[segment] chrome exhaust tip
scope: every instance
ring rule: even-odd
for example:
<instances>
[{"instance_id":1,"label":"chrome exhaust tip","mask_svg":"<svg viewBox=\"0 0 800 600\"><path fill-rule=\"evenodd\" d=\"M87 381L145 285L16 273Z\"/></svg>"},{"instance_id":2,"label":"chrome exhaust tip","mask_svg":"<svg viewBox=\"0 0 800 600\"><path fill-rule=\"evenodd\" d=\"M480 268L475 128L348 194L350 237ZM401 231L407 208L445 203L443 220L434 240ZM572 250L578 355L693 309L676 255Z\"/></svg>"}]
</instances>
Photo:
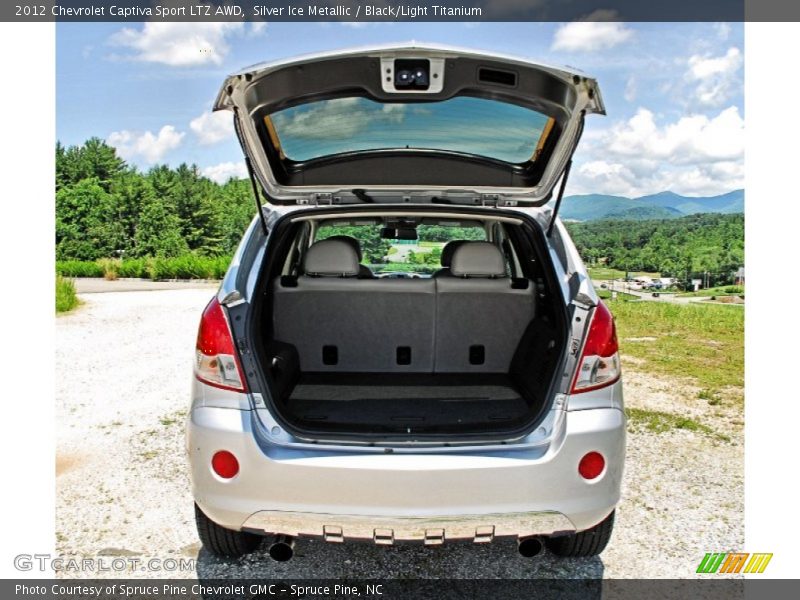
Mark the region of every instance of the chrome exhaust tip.
<instances>
[{"instance_id":1,"label":"chrome exhaust tip","mask_svg":"<svg viewBox=\"0 0 800 600\"><path fill-rule=\"evenodd\" d=\"M278 562L285 562L291 560L294 554L294 547L295 539L289 536L277 536L269 548L269 554L272 559Z\"/></svg>"},{"instance_id":2,"label":"chrome exhaust tip","mask_svg":"<svg viewBox=\"0 0 800 600\"><path fill-rule=\"evenodd\" d=\"M534 557L540 554L544 548L544 543L542 539L534 536L520 539L518 542L518 550L521 556L528 558Z\"/></svg>"}]
</instances>

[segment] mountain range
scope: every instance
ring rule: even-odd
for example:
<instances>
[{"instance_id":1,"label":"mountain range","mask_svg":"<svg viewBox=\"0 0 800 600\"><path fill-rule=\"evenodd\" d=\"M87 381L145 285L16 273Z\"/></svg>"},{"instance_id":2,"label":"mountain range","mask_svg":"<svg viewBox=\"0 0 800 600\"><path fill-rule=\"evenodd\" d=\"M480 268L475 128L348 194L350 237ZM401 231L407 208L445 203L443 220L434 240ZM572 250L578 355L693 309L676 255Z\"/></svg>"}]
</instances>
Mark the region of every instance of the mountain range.
<instances>
[{"instance_id":1,"label":"mountain range","mask_svg":"<svg viewBox=\"0 0 800 600\"><path fill-rule=\"evenodd\" d=\"M668 191L636 198L597 194L565 196L559 214L564 220L585 221L604 219L635 220L676 218L697 213L744 213L744 189L739 189L722 195L703 197L692 197L684 196Z\"/></svg>"}]
</instances>

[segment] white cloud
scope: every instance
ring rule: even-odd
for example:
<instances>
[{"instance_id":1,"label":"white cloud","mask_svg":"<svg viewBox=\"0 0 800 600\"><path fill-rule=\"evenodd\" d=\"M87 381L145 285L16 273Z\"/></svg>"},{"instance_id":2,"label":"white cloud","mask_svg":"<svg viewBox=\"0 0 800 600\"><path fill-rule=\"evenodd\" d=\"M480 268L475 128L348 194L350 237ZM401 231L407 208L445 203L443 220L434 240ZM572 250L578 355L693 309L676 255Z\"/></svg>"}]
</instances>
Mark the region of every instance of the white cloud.
<instances>
[{"instance_id":1,"label":"white cloud","mask_svg":"<svg viewBox=\"0 0 800 600\"><path fill-rule=\"evenodd\" d=\"M149 131L142 132L134 132L126 130L112 132L107 138L107 142L116 148L120 156L126 160L143 159L145 163L152 164L158 162L166 154L180 145L185 133L179 132L171 125L165 125L155 134Z\"/></svg>"},{"instance_id":2,"label":"white cloud","mask_svg":"<svg viewBox=\"0 0 800 600\"><path fill-rule=\"evenodd\" d=\"M113 34L108 40L111 45L129 49L129 53L121 56L128 59L165 64L171 66L195 66L207 64L220 65L230 50L227 38L232 35L240 35L246 32L244 23L220 22L188 23L170 22L145 22L140 30L127 27ZM249 31L257 33L263 30L263 26L254 26Z\"/></svg>"},{"instance_id":3,"label":"white cloud","mask_svg":"<svg viewBox=\"0 0 800 600\"><path fill-rule=\"evenodd\" d=\"M296 111L289 115L279 113L271 116L281 137L296 137L316 140L327 139L346 139L373 126L377 123L402 123L405 116L406 104L385 104L381 106L366 103L359 97L335 99L314 105L309 108Z\"/></svg>"},{"instance_id":4,"label":"white cloud","mask_svg":"<svg viewBox=\"0 0 800 600\"><path fill-rule=\"evenodd\" d=\"M569 188L574 192L576 188L576 184L580 182L580 191L610 194L615 195L630 195L632 188L630 182L636 177L623 163L608 162L604 160L595 160L581 164L578 168L578 181L571 180Z\"/></svg>"},{"instance_id":5,"label":"white cloud","mask_svg":"<svg viewBox=\"0 0 800 600\"><path fill-rule=\"evenodd\" d=\"M692 196L718 195L744 187L744 169L742 163L724 162L679 169L669 165L648 164L644 169L641 165L602 160L596 160L580 165L576 177L570 179L570 193L601 193L631 197L635 197L665 191L672 191L683 195Z\"/></svg>"},{"instance_id":6,"label":"white cloud","mask_svg":"<svg viewBox=\"0 0 800 600\"><path fill-rule=\"evenodd\" d=\"M627 80L623 95L625 100L628 102L634 102L636 98L638 90L637 80L636 80L635 76L632 76Z\"/></svg>"},{"instance_id":7,"label":"white cloud","mask_svg":"<svg viewBox=\"0 0 800 600\"><path fill-rule=\"evenodd\" d=\"M732 46L724 56L716 57L703 57L695 55L689 59L690 75L693 79L700 80L711 76L730 73L738 70L742 63L742 57L739 49Z\"/></svg>"},{"instance_id":8,"label":"white cloud","mask_svg":"<svg viewBox=\"0 0 800 600\"><path fill-rule=\"evenodd\" d=\"M560 26L556 32L551 47L552 51L587 52L611 48L629 40L633 35L633 30L627 27L625 23L612 21L617 16L614 11L598 10L583 19Z\"/></svg>"},{"instance_id":9,"label":"white cloud","mask_svg":"<svg viewBox=\"0 0 800 600\"><path fill-rule=\"evenodd\" d=\"M248 35L251 37L255 37L261 35L266 29L268 25L265 21L253 21L250 26L250 30Z\"/></svg>"},{"instance_id":10,"label":"white cloud","mask_svg":"<svg viewBox=\"0 0 800 600\"><path fill-rule=\"evenodd\" d=\"M233 119L232 114L228 111L218 111L216 112L205 112L190 122L190 128L197 137L201 145L211 145L222 141L234 135Z\"/></svg>"},{"instance_id":11,"label":"white cloud","mask_svg":"<svg viewBox=\"0 0 800 600\"><path fill-rule=\"evenodd\" d=\"M572 193L592 192L636 196L668 190L687 195L703 195L724 193L744 186L744 122L736 107L729 107L712 118L702 115L683 116L675 122L659 125L651 111L641 108L634 117L601 133L594 133L581 153L588 159L577 167L576 177L570 186Z\"/></svg>"},{"instance_id":12,"label":"white cloud","mask_svg":"<svg viewBox=\"0 0 800 600\"><path fill-rule=\"evenodd\" d=\"M669 162L673 164L692 164L698 162L711 162L723 160L737 160L743 158L744 148L744 122L736 107L729 107L712 119L704 115L693 115L681 117L677 122L660 127L656 124L654 114L646 109L640 108L634 117L612 129L606 140L606 150L616 155Z\"/></svg>"},{"instance_id":13,"label":"white cloud","mask_svg":"<svg viewBox=\"0 0 800 600\"><path fill-rule=\"evenodd\" d=\"M701 105L712 106L719 106L726 102L739 86L739 72L743 63L742 51L735 47L731 47L725 55L716 57L708 56L694 55L689 58L686 79L691 82L697 82L695 97Z\"/></svg>"},{"instance_id":14,"label":"white cloud","mask_svg":"<svg viewBox=\"0 0 800 600\"><path fill-rule=\"evenodd\" d=\"M223 184L233 177L238 178L246 178L248 175L244 162L224 162L216 165L209 166L201 169L201 174L218 183Z\"/></svg>"}]
</instances>

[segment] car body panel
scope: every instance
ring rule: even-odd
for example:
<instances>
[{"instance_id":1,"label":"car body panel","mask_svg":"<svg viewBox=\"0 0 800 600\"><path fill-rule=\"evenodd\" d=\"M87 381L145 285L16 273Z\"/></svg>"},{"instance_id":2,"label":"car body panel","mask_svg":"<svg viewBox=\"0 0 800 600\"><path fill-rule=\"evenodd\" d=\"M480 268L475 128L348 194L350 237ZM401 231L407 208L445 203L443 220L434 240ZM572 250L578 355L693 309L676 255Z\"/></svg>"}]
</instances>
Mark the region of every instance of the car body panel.
<instances>
[{"instance_id":1,"label":"car body panel","mask_svg":"<svg viewBox=\"0 0 800 600\"><path fill-rule=\"evenodd\" d=\"M264 510L306 515L311 523L344 527L340 521L325 522L324 515L336 515L358 524L360 529L369 524L376 526L398 519L426 517L432 521L453 520L464 514L469 521L498 526L520 521L520 515L532 513L564 516L572 525L570 531L588 529L610 513L619 499L625 448L625 414L616 408L567 411L560 434L549 447L457 452L446 454L418 450L412 454L293 449L271 445L259 445L254 434L253 411L201 406L192 409L187 425L187 448L190 457L193 492L196 502L214 522L231 529L262 529L268 533L297 533L277 530L278 522L270 528L268 515L257 515ZM235 453L242 468L233 480L222 480L210 470L211 455L221 447ZM607 459L606 469L597 480L588 481L581 479L576 468L581 457L589 451L600 451ZM563 519L533 519L532 529L508 530L505 535L551 534L546 523L557 522L561 531Z\"/></svg>"}]
</instances>

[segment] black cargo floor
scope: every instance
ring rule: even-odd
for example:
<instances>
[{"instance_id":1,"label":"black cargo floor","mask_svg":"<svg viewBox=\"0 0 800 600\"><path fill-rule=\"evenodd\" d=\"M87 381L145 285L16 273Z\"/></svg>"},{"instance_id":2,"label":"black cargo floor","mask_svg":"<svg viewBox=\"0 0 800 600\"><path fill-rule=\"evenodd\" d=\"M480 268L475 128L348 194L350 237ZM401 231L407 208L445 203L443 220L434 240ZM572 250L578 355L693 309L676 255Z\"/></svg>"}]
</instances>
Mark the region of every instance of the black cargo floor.
<instances>
[{"instance_id":1,"label":"black cargo floor","mask_svg":"<svg viewBox=\"0 0 800 600\"><path fill-rule=\"evenodd\" d=\"M288 399L287 408L295 418L308 422L356 426L360 429L427 429L433 427L467 427L471 425L490 424L500 425L522 420L529 416L529 408L506 375L469 374L443 375L337 374L320 373L316 374L303 374Z\"/></svg>"}]
</instances>

